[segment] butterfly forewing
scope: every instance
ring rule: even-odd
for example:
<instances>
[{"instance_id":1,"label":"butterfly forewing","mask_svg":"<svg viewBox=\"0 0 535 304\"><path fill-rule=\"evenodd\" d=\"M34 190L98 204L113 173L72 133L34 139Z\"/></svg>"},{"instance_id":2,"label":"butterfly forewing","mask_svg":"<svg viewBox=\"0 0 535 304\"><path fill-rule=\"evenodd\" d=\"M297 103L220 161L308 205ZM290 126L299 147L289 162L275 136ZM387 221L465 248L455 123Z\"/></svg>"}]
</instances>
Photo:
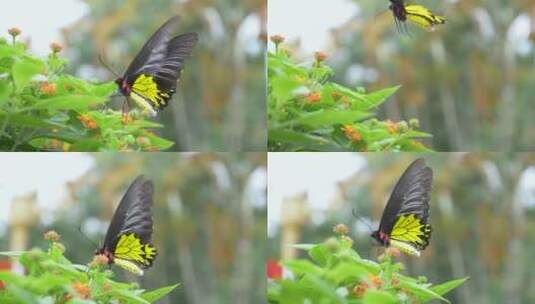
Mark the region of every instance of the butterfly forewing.
<instances>
[{"instance_id":1,"label":"butterfly forewing","mask_svg":"<svg viewBox=\"0 0 535 304\"><path fill-rule=\"evenodd\" d=\"M178 16L174 16L164 23L149 39L138 53L125 72L124 77L128 82L132 81L131 77L140 73L143 67L150 66L164 59L167 53L167 45L171 38L171 32L173 28L177 24L179 20Z\"/></svg>"},{"instance_id":2,"label":"butterfly forewing","mask_svg":"<svg viewBox=\"0 0 535 304\"><path fill-rule=\"evenodd\" d=\"M184 65L185 60L189 57L198 40L198 35L195 33L189 33L181 35L175 37L171 37L171 30L178 21L178 17L173 17L161 26L147 42L128 68L123 78L126 85L130 90L130 97L140 108L154 116L157 112L167 106L169 101L176 90L177 83Z\"/></svg>"},{"instance_id":3,"label":"butterfly forewing","mask_svg":"<svg viewBox=\"0 0 535 304\"><path fill-rule=\"evenodd\" d=\"M151 181L144 178L144 176L138 176L132 183L127 190L120 202L113 216L104 241L104 248L113 253L121 235L129 233L133 233L139 237L144 243L149 243L151 238L152 230L152 213L151 209L153 204L153 185Z\"/></svg>"},{"instance_id":4,"label":"butterfly forewing","mask_svg":"<svg viewBox=\"0 0 535 304\"><path fill-rule=\"evenodd\" d=\"M416 159L406 170L402 175L395 186L384 210L380 223L379 230L387 234L391 233L395 223L399 216L403 215L414 214L425 225L429 214L429 193L431 189L432 178L433 174L431 169L427 167L423 159Z\"/></svg>"}]
</instances>

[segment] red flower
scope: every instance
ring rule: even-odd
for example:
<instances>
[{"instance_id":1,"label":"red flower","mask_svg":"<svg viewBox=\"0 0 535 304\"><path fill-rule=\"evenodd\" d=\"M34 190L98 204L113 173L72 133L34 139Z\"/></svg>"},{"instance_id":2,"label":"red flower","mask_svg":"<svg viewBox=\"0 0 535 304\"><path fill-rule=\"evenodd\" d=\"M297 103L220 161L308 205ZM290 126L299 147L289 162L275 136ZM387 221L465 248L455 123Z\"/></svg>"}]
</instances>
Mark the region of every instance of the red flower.
<instances>
[{"instance_id":1,"label":"red flower","mask_svg":"<svg viewBox=\"0 0 535 304\"><path fill-rule=\"evenodd\" d=\"M268 259L266 266L266 269L267 277L271 279L277 280L282 278L283 270L283 269L279 263L279 262L274 260Z\"/></svg>"}]
</instances>

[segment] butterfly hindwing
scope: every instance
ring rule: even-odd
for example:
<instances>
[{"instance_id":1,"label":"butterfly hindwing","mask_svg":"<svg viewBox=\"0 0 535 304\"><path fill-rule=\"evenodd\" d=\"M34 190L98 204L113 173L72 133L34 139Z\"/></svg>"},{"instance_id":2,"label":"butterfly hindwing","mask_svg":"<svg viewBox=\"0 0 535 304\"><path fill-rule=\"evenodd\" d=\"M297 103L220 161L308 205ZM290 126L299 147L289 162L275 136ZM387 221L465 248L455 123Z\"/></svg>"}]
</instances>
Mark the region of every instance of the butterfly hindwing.
<instances>
[{"instance_id":1,"label":"butterfly hindwing","mask_svg":"<svg viewBox=\"0 0 535 304\"><path fill-rule=\"evenodd\" d=\"M419 5L405 4L404 0L390 0L391 3L390 8L393 14L396 24L398 28L402 27L407 20L417 25L426 29L433 29L435 25L444 24L447 20L443 17L434 15L430 10L423 6Z\"/></svg>"},{"instance_id":2,"label":"butterfly hindwing","mask_svg":"<svg viewBox=\"0 0 535 304\"><path fill-rule=\"evenodd\" d=\"M432 29L435 25L444 24L446 20L444 17L434 15L430 10L423 6L419 5L406 5L405 9L408 20L424 28L428 29Z\"/></svg>"}]
</instances>

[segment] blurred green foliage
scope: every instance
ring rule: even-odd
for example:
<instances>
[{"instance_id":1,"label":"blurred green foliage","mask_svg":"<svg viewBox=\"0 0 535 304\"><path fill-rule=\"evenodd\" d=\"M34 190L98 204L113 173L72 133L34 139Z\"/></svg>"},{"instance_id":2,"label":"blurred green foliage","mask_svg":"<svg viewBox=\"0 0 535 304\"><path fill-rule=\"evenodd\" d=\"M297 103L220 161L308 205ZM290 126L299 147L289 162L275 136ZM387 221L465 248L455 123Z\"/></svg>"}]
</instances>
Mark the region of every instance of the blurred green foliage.
<instances>
[{"instance_id":1,"label":"blurred green foliage","mask_svg":"<svg viewBox=\"0 0 535 304\"><path fill-rule=\"evenodd\" d=\"M431 135L417 130L418 120L404 121L395 123L390 120L382 121L372 118L374 110L396 92L399 87L393 87L366 94L362 88L352 89L327 80L334 74L331 68L323 63L325 54L316 53L315 60L312 64L296 63L277 43L276 52L268 52L268 115L269 135L268 150L273 151L419 151L430 151L422 144L414 139L429 137ZM271 37L275 40L283 38Z\"/></svg>"},{"instance_id":2,"label":"blurred green foliage","mask_svg":"<svg viewBox=\"0 0 535 304\"><path fill-rule=\"evenodd\" d=\"M36 248L26 252L0 252L0 255L14 257L24 268L26 273L21 275L6 271L0 272L0 280L3 286L0 290L0 302L7 304L46 303L73 303L83 304L119 302L133 304L143 304L154 303L165 296L178 286L178 284L151 291L145 291L134 283L123 283L112 280L113 272L104 269L103 265L94 264L89 266L73 264L62 254L65 250L64 245L56 241L49 241L49 248L45 251Z\"/></svg>"},{"instance_id":3,"label":"blurred green foliage","mask_svg":"<svg viewBox=\"0 0 535 304\"><path fill-rule=\"evenodd\" d=\"M101 84L93 84L64 73L67 61L59 56L61 46L53 44L51 54L44 59L30 55L24 44L19 42L13 36L13 43L8 43L5 39L0 41L0 151L87 151L146 150L155 151L167 149L174 144L153 134L150 129L161 127L161 125L138 118L123 125L120 112L102 109L112 93L117 89L113 82Z\"/></svg>"},{"instance_id":4,"label":"blurred green foliage","mask_svg":"<svg viewBox=\"0 0 535 304\"><path fill-rule=\"evenodd\" d=\"M103 68L98 60L98 54L103 55L115 68L119 74L123 72L150 35L169 17L176 14L180 16L179 26L173 33L198 32L200 40L186 64L176 93L166 109L159 114L158 121L166 127L158 133L166 138L172 138L175 144L172 149L180 151L265 151L266 136L265 107L265 42L259 35L265 31L265 0L236 1L232 0L180 1L168 0L140 1L115 0L111 1L86 1L89 12L86 17L66 31L66 37L72 62L71 68L74 73L84 78L103 80L115 77ZM118 109L123 98L117 98L115 104Z\"/></svg>"},{"instance_id":5,"label":"blurred green foliage","mask_svg":"<svg viewBox=\"0 0 535 304\"><path fill-rule=\"evenodd\" d=\"M422 276L415 278L400 274L404 267L402 263L394 263L389 252L380 257L380 263L370 260L362 259L358 253L352 247L354 242L346 236L340 236L319 244L297 244L293 247L306 250L309 258L283 261L284 267L292 272L295 278L276 279L269 282L268 289L268 297L269 303L361 303L365 304L386 303L425 303L432 300L439 300L450 303L443 295L463 284L468 278L453 280L436 285L427 282L427 278Z\"/></svg>"}]
</instances>

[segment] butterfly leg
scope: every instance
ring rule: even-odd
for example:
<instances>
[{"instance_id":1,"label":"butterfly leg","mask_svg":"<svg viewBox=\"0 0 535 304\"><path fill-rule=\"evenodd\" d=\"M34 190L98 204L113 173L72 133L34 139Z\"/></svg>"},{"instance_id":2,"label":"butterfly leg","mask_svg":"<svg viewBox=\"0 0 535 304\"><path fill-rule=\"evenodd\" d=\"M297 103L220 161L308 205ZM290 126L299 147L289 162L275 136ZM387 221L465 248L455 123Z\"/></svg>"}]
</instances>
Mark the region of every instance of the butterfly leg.
<instances>
[{"instance_id":1,"label":"butterfly leg","mask_svg":"<svg viewBox=\"0 0 535 304\"><path fill-rule=\"evenodd\" d=\"M122 108L121 121L123 124L127 124L129 119L128 111L129 109L129 103L127 98L126 97L122 104Z\"/></svg>"}]
</instances>

